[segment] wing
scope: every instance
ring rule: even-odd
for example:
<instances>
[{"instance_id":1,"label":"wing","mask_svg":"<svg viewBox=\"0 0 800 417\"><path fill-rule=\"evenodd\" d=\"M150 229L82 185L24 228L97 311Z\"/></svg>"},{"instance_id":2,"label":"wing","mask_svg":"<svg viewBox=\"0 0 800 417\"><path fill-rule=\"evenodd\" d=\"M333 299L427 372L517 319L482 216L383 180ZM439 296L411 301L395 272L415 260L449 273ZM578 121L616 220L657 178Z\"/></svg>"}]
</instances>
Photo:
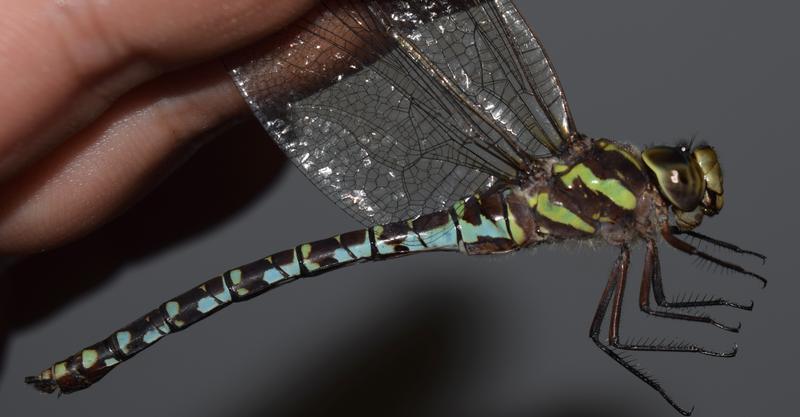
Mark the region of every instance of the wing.
<instances>
[{"instance_id":1,"label":"wing","mask_svg":"<svg viewBox=\"0 0 800 417\"><path fill-rule=\"evenodd\" d=\"M502 181L512 182L534 157L562 152L575 130L562 88L543 48L510 0L443 0L437 1L369 0L365 1L324 1L314 14L283 35L284 39L266 44L231 71L235 81L262 124L306 176L334 202L365 225L401 220L443 209L463 197Z\"/></svg>"}]
</instances>

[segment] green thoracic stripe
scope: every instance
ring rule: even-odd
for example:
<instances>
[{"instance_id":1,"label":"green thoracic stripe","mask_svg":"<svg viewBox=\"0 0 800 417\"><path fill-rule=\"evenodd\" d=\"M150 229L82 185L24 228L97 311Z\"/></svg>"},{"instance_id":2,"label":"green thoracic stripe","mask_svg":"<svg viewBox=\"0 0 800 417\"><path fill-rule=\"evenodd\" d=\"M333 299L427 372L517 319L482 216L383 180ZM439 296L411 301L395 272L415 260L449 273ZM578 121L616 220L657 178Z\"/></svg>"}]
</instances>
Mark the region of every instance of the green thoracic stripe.
<instances>
[{"instance_id":1,"label":"green thoracic stripe","mask_svg":"<svg viewBox=\"0 0 800 417\"><path fill-rule=\"evenodd\" d=\"M605 140L600 140L599 142L601 146L604 151L613 152L618 152L632 163L638 170L642 170L641 164L639 162L631 153L624 149L616 145Z\"/></svg>"},{"instance_id":2,"label":"green thoracic stripe","mask_svg":"<svg viewBox=\"0 0 800 417\"><path fill-rule=\"evenodd\" d=\"M585 165L581 163L576 165L561 177L564 184L570 187L577 177L591 190L604 195L610 199L613 203L627 210L633 210L636 206L636 196L629 190L617 179L600 179Z\"/></svg>"},{"instance_id":3,"label":"green thoracic stripe","mask_svg":"<svg viewBox=\"0 0 800 417\"><path fill-rule=\"evenodd\" d=\"M509 206L506 201L506 209L510 234L512 239L519 245L525 244L526 240L526 234L519 221L514 214L514 212Z\"/></svg>"},{"instance_id":4,"label":"green thoracic stripe","mask_svg":"<svg viewBox=\"0 0 800 417\"><path fill-rule=\"evenodd\" d=\"M536 210L543 216L552 221L568 225L576 229L589 233L594 233L595 229L593 226L587 223L577 215L568 209L560 205L554 204L550 201L548 193L540 193L537 199Z\"/></svg>"}]
</instances>

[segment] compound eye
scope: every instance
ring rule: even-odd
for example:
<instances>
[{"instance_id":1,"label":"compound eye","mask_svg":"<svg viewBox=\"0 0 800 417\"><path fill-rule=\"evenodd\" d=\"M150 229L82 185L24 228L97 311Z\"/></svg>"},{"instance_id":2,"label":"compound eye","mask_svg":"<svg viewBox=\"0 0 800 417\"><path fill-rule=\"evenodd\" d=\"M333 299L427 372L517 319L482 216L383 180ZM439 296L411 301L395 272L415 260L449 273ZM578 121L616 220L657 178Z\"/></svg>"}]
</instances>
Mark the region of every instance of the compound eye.
<instances>
[{"instance_id":1,"label":"compound eye","mask_svg":"<svg viewBox=\"0 0 800 417\"><path fill-rule=\"evenodd\" d=\"M656 178L660 191L677 209L688 212L694 210L701 202L705 189L705 183L701 169L697 161L693 159L689 159L687 153L677 147L654 147L644 151L642 156L646 165Z\"/></svg>"},{"instance_id":2,"label":"compound eye","mask_svg":"<svg viewBox=\"0 0 800 417\"><path fill-rule=\"evenodd\" d=\"M713 148L709 146L702 146L695 149L692 153L693 159L696 160L701 169L708 189L719 195L723 195L722 174L717 155Z\"/></svg>"}]
</instances>

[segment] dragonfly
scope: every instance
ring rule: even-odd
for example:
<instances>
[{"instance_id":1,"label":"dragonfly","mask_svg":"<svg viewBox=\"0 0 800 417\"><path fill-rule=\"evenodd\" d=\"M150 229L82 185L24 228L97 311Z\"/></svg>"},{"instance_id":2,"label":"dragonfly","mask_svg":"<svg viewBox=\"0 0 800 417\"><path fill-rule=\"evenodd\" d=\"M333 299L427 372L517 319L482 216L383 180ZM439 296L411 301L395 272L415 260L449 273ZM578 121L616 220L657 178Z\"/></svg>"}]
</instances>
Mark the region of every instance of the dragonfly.
<instances>
[{"instance_id":1,"label":"dragonfly","mask_svg":"<svg viewBox=\"0 0 800 417\"><path fill-rule=\"evenodd\" d=\"M231 67L231 76L260 122L295 165L334 203L363 224L364 228L296 246L227 271L167 301L106 338L24 380L40 391L70 393L88 388L117 366L167 336L182 330L228 306L305 277L317 276L345 266L427 252L450 251L473 255L503 254L537 246L576 240L603 242L619 250L590 326L590 339L607 355L653 389L681 414L690 415L694 409L679 406L657 381L620 351L689 352L721 358L734 357L737 348L720 352L686 342L624 342L621 338L621 312L633 246L644 246L645 258L639 293L639 310L654 317L705 323L733 333L741 327L726 324L697 309L715 307L752 310L753 305L716 297L668 299L663 287L658 245L662 241L679 251L767 284L763 276L703 251L684 237L766 261L766 256L696 232L704 217L718 215L724 204L723 175L715 148L706 144L683 143L642 149L611 139L588 137L577 130L561 83L539 39L511 0L325 0L311 13L286 30L284 42L265 44ZM607 337L601 336L607 318Z\"/></svg>"}]
</instances>

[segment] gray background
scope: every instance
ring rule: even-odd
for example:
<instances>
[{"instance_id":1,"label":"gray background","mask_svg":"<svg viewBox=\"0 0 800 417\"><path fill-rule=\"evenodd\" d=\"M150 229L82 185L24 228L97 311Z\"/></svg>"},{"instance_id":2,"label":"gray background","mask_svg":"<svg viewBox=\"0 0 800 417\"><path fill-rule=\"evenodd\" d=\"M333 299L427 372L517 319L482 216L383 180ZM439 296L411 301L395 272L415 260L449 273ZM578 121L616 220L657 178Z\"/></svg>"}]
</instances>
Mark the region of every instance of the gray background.
<instances>
[{"instance_id":1,"label":"gray background","mask_svg":"<svg viewBox=\"0 0 800 417\"><path fill-rule=\"evenodd\" d=\"M589 323L616 253L609 248L580 246L543 248L510 256L470 258L454 254L433 254L357 266L296 283L227 310L122 365L89 391L59 398L44 396L21 384L23 377L101 338L168 298L223 270L285 248L357 227L284 160L252 123L238 128L209 146L129 213L83 241L14 266L3 280L2 313L10 325L0 331L3 351L0 366L0 415L228 416L397 415L436 416L677 416L659 396L596 349L587 336ZM639 354L641 364L655 374L682 405L697 405L696 416L792 415L797 393L798 283L794 250L797 237L797 98L798 50L797 9L784 2L520 2L520 7L546 45L564 84L580 130L595 137L605 136L638 144L670 143L694 134L717 147L725 168L726 206L721 215L706 222L701 231L769 254L767 266L720 251L772 279L764 292L755 281L701 264L661 245L668 292L714 293L757 304L752 313L714 309L711 313L729 322L743 321L742 334L732 335L706 325L679 323L643 317L635 303L642 252L636 251L623 324L623 336L676 336L722 349L738 342L741 355L729 360L686 354Z\"/></svg>"}]
</instances>

